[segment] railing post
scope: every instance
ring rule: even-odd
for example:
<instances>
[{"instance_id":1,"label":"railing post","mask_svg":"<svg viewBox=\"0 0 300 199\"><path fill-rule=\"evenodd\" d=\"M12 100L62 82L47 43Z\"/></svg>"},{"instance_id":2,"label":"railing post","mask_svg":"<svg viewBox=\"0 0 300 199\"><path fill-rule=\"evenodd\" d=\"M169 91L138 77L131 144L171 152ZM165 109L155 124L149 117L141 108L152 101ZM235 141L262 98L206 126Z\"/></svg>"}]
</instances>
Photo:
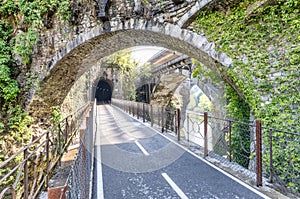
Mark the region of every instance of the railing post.
<instances>
[{"instance_id":1,"label":"railing post","mask_svg":"<svg viewBox=\"0 0 300 199\"><path fill-rule=\"evenodd\" d=\"M61 151L61 132L62 134L61 127L61 123L58 123L58 148L60 153Z\"/></svg>"},{"instance_id":2,"label":"railing post","mask_svg":"<svg viewBox=\"0 0 300 199\"><path fill-rule=\"evenodd\" d=\"M187 140L189 144L189 114L188 113L186 114L187 120Z\"/></svg>"},{"instance_id":3,"label":"railing post","mask_svg":"<svg viewBox=\"0 0 300 199\"><path fill-rule=\"evenodd\" d=\"M229 160L231 163L232 159L232 125L230 120L229 123L229 133L228 131L229 135Z\"/></svg>"},{"instance_id":4,"label":"railing post","mask_svg":"<svg viewBox=\"0 0 300 199\"><path fill-rule=\"evenodd\" d=\"M69 131L68 117L67 119L66 117L65 124L66 122L65 126L64 137L64 146L67 142L67 139Z\"/></svg>"},{"instance_id":5,"label":"railing post","mask_svg":"<svg viewBox=\"0 0 300 199\"><path fill-rule=\"evenodd\" d=\"M49 178L49 130L46 134L46 181L45 185L46 183L46 188L48 188Z\"/></svg>"},{"instance_id":6,"label":"railing post","mask_svg":"<svg viewBox=\"0 0 300 199\"><path fill-rule=\"evenodd\" d=\"M143 121L145 124L145 104L143 102L142 106L143 105L142 109L143 107Z\"/></svg>"},{"instance_id":7,"label":"railing post","mask_svg":"<svg viewBox=\"0 0 300 199\"><path fill-rule=\"evenodd\" d=\"M257 186L262 186L262 146L261 129L261 122L260 120L256 120L256 170Z\"/></svg>"},{"instance_id":8,"label":"railing post","mask_svg":"<svg viewBox=\"0 0 300 199\"><path fill-rule=\"evenodd\" d=\"M139 112L139 108L140 110L139 103L136 103L137 109L137 118L138 120L140 115Z\"/></svg>"},{"instance_id":9,"label":"railing post","mask_svg":"<svg viewBox=\"0 0 300 199\"><path fill-rule=\"evenodd\" d=\"M158 106L157 105L157 110L158 118L157 123L159 127L161 123L161 118L160 113L161 115L160 111L160 107Z\"/></svg>"},{"instance_id":10,"label":"railing post","mask_svg":"<svg viewBox=\"0 0 300 199\"><path fill-rule=\"evenodd\" d=\"M61 163L61 157L60 156L62 155L62 151L61 138L61 125L59 122L58 127L58 145L59 159L58 164L60 167Z\"/></svg>"},{"instance_id":11,"label":"railing post","mask_svg":"<svg viewBox=\"0 0 300 199\"><path fill-rule=\"evenodd\" d=\"M28 154L27 147L24 151L24 199L28 199L29 190L27 189L29 189L28 180L28 165L27 152Z\"/></svg>"},{"instance_id":12,"label":"railing post","mask_svg":"<svg viewBox=\"0 0 300 199\"><path fill-rule=\"evenodd\" d=\"M153 127L154 118L153 117L153 107L154 106L150 105L150 113L151 123L151 127Z\"/></svg>"},{"instance_id":13,"label":"railing post","mask_svg":"<svg viewBox=\"0 0 300 199\"><path fill-rule=\"evenodd\" d=\"M164 131L164 108L162 105L161 110L161 116L162 116L161 120L162 134Z\"/></svg>"},{"instance_id":14,"label":"railing post","mask_svg":"<svg viewBox=\"0 0 300 199\"><path fill-rule=\"evenodd\" d=\"M132 116L134 116L134 110L133 112L134 108L132 104L133 103L129 101L128 103L129 105L129 111Z\"/></svg>"},{"instance_id":15,"label":"railing post","mask_svg":"<svg viewBox=\"0 0 300 199\"><path fill-rule=\"evenodd\" d=\"M128 113L129 115L130 113L130 109L129 104L130 103L126 102L124 104L124 111Z\"/></svg>"},{"instance_id":16,"label":"railing post","mask_svg":"<svg viewBox=\"0 0 300 199\"><path fill-rule=\"evenodd\" d=\"M269 136L270 148L270 153L269 151L270 155L270 178L269 180L272 184L273 180L273 149L272 144L273 140L272 131L270 128L269 132Z\"/></svg>"},{"instance_id":17,"label":"railing post","mask_svg":"<svg viewBox=\"0 0 300 199\"><path fill-rule=\"evenodd\" d=\"M132 112L133 118L135 115L135 111L134 113L135 109L134 104L133 105L131 101L130 103L130 107L132 108Z\"/></svg>"},{"instance_id":18,"label":"railing post","mask_svg":"<svg viewBox=\"0 0 300 199\"><path fill-rule=\"evenodd\" d=\"M208 142L207 133L208 127L207 129L208 125L208 113L206 112L204 112L204 157L208 156Z\"/></svg>"},{"instance_id":19,"label":"railing post","mask_svg":"<svg viewBox=\"0 0 300 199\"><path fill-rule=\"evenodd\" d=\"M128 113L133 115L131 103L129 100L127 103L127 107Z\"/></svg>"},{"instance_id":20,"label":"railing post","mask_svg":"<svg viewBox=\"0 0 300 199\"><path fill-rule=\"evenodd\" d=\"M180 120L181 116L180 115L180 109L177 109L177 138L179 143L180 139Z\"/></svg>"}]
</instances>

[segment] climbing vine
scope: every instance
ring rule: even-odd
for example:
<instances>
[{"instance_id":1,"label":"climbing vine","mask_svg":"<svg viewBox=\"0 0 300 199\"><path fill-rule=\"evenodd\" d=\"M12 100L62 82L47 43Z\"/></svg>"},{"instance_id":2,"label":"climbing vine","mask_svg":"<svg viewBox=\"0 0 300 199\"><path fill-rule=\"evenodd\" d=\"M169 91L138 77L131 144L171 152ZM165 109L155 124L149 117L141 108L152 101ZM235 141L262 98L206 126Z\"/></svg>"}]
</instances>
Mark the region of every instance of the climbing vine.
<instances>
[{"instance_id":1,"label":"climbing vine","mask_svg":"<svg viewBox=\"0 0 300 199\"><path fill-rule=\"evenodd\" d=\"M228 116L232 119L239 122L233 122L232 127L232 137L231 146L232 160L237 163L247 168L249 167L250 151L250 129L249 125L250 117L250 108L248 103L237 94L231 86L226 85L226 93L228 101L227 110L228 108Z\"/></svg>"},{"instance_id":2,"label":"climbing vine","mask_svg":"<svg viewBox=\"0 0 300 199\"><path fill-rule=\"evenodd\" d=\"M30 69L31 57L38 38L39 33L52 26L48 26L56 12L60 20L66 20L70 17L69 6L69 0L35 0L31 1L27 0L2 0L0 3L0 143L1 147L0 154L0 162L8 158L21 147L28 143L31 133L28 127L32 120L24 111L24 108L21 102L21 90L30 88L21 88L20 84L17 80L20 74L30 74L34 73ZM29 75L26 79L21 79L22 83L26 85L32 83L31 79L33 75ZM0 173L6 170L10 170L7 168L0 170Z\"/></svg>"},{"instance_id":3,"label":"climbing vine","mask_svg":"<svg viewBox=\"0 0 300 199\"><path fill-rule=\"evenodd\" d=\"M232 78L243 92L245 97L243 104L248 104L254 117L263 121L263 126L294 132L300 132L300 122L299 118L300 112L300 42L300 12L298 0L276 1L243 0L237 5L225 11L212 10L210 11L202 11L197 18L197 26L200 32L204 33L208 37L210 41L214 42L218 51L224 52L233 59L233 65L226 70ZM287 182L287 186L298 191L299 183L298 184L284 176L288 171L289 166L283 164L288 161L290 164L297 164L297 158L290 158L290 156L282 156L282 151L279 150L274 152L274 157L281 176ZM285 152L292 154L300 154L299 148L295 142L286 142ZM235 112L241 105L237 101L228 105L229 111L233 117L241 118L240 112ZM229 86L226 93L228 99L235 99L236 93ZM299 176L299 165L298 169L293 167L294 171L293 173ZM285 136L281 136L281 140L276 143L282 142Z\"/></svg>"},{"instance_id":4,"label":"climbing vine","mask_svg":"<svg viewBox=\"0 0 300 199\"><path fill-rule=\"evenodd\" d=\"M250 128L248 124L250 120L250 108L248 103L235 92L233 88L229 85L225 83L225 88L226 92L224 97L227 98L227 115L230 119L234 121L239 121L232 123L232 138L231 143L232 147L231 150L232 160L243 166L247 168L249 164L250 148ZM221 88L222 89L224 82L221 77L208 67L199 62L195 60L191 60L196 67L193 71L193 77L199 79L204 82L209 82L217 88Z\"/></svg>"},{"instance_id":5,"label":"climbing vine","mask_svg":"<svg viewBox=\"0 0 300 199\"><path fill-rule=\"evenodd\" d=\"M33 53L33 49L37 41L39 32L46 28L47 28L47 22L51 21L54 14L56 12L61 20L65 20L69 18L70 14L69 9L69 0L59 1L61 0L37 0L33 1L23 0L5 0L0 3L0 66L0 93L1 115L0 132L8 132L12 130L18 130L22 129L21 126L25 126L22 122L26 116L22 111L22 107L18 105L20 89L18 82L16 81L17 77L21 71L25 74L28 73L31 57Z\"/></svg>"}]
</instances>

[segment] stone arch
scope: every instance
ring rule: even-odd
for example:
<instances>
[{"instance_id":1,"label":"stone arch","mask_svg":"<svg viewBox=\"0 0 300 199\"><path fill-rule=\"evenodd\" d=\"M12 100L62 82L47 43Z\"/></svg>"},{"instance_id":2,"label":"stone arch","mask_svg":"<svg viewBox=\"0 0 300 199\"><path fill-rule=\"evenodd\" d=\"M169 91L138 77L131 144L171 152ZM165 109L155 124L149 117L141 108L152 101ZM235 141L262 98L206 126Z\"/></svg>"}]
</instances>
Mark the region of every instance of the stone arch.
<instances>
[{"instance_id":1,"label":"stone arch","mask_svg":"<svg viewBox=\"0 0 300 199\"><path fill-rule=\"evenodd\" d=\"M167 23L162 24L145 20L132 19L123 24L117 24L111 27L109 32L104 31L102 26L98 26L94 28L89 32L81 34L67 44L65 48L61 49L52 60L48 68L48 75L40 82L40 91L38 95L38 102L43 101L44 106L55 106L60 105L76 80L90 67L96 64L102 58L120 50L135 46L144 45L159 46L183 53L198 60L204 64L210 67L215 71L237 91L241 95L238 88L226 72L225 68L232 66L232 60L225 53L217 52L214 47L214 43L209 43L205 36L198 34L188 30L182 29L179 26ZM35 106L33 101L29 107Z\"/></svg>"}]
</instances>

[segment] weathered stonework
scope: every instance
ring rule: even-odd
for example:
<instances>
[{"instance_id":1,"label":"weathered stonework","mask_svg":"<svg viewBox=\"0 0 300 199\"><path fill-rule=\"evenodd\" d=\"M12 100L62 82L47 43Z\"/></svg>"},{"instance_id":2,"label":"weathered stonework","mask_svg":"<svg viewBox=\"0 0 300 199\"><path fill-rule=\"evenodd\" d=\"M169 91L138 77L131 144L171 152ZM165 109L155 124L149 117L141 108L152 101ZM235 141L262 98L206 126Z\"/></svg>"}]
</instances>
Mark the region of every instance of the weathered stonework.
<instances>
[{"instance_id":1,"label":"weathered stonework","mask_svg":"<svg viewBox=\"0 0 300 199\"><path fill-rule=\"evenodd\" d=\"M72 86L78 79L83 74L99 60L102 58L120 50L135 46L144 45L158 46L163 47L180 52L196 59L213 69L239 92L239 90L231 79L224 71L225 68L231 66L232 60L226 54L216 51L213 43L209 42L206 37L185 29L180 28L174 20L162 19L162 13L150 10L152 14L151 18L147 18L147 13L138 15L134 13L133 9L127 9L125 15L121 8L125 4L112 4L109 11L111 19L105 23L96 20L95 11L91 9L81 17L81 23L75 27L56 28L41 35L37 49L37 54L34 56L33 67L40 67L41 73L40 92L35 94L34 98L30 104L29 113L33 114L38 108L38 103L43 102L44 106L48 107L61 105ZM175 5L171 2L164 4L170 17L174 18L183 16L194 5L195 1L191 1L188 5ZM51 55L55 52L56 53L52 58ZM144 11L148 10L145 7ZM56 24L58 26L63 24Z\"/></svg>"}]
</instances>

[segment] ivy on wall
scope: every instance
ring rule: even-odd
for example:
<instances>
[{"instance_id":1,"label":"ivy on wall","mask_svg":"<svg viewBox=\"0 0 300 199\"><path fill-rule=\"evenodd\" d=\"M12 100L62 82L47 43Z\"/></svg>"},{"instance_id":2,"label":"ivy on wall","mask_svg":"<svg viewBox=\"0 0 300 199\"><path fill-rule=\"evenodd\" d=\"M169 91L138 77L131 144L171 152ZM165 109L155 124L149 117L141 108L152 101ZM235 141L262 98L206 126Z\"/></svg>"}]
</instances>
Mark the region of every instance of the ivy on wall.
<instances>
[{"instance_id":1,"label":"ivy on wall","mask_svg":"<svg viewBox=\"0 0 300 199\"><path fill-rule=\"evenodd\" d=\"M30 70L31 56L33 53L33 49L37 41L39 32L50 27L47 25L51 22L54 14L56 13L62 21L70 18L69 5L69 0L59 1L61 0L36 0L32 1L24 0L5 0L0 2L0 66L0 106L2 107L0 113L1 120L0 125L0 132L20 131L27 123L26 116L21 109L24 108L17 104L22 96L19 96L20 92L20 87L16 79L20 72L26 74ZM31 80L26 81L30 82Z\"/></svg>"},{"instance_id":2,"label":"ivy on wall","mask_svg":"<svg viewBox=\"0 0 300 199\"><path fill-rule=\"evenodd\" d=\"M228 69L228 71L232 77L245 94L247 103L251 106L251 110L258 119L262 119L266 125L281 129L300 130L299 118L294 118L295 115L299 115L300 94L300 85L299 80L300 74L300 57L299 53L300 45L300 19L299 2L294 0L288 1L279 1L277 5L272 5L259 8L249 14L249 10L256 1L243 1L236 7L226 13L216 12L218 11L201 12L197 20L199 26L204 32L210 40L215 42L219 51L226 52L234 61L233 67ZM284 120L284 126L279 122Z\"/></svg>"},{"instance_id":3,"label":"ivy on wall","mask_svg":"<svg viewBox=\"0 0 300 199\"><path fill-rule=\"evenodd\" d=\"M250 108L248 103L238 95L232 87L225 83L225 88L226 92L224 98L227 98L227 116L236 121L243 122L243 123L234 122L232 127L232 138L231 142L232 146L232 160L243 166L247 168L249 163L250 149L250 130L248 125L242 124L245 123L249 123L250 119ZM193 71L193 78L198 78L204 82L208 81L216 87L221 89L224 85L224 81L217 73L196 60L192 60L196 67Z\"/></svg>"},{"instance_id":4,"label":"ivy on wall","mask_svg":"<svg viewBox=\"0 0 300 199\"><path fill-rule=\"evenodd\" d=\"M249 106L252 114L255 118L263 121L263 126L294 132L300 132L300 60L300 4L299 0L271 1L244 0L234 7L224 12L216 10L206 11L202 11L198 16L196 25L199 27L199 32L204 33L210 41L215 42L217 50L225 53L233 59L233 64L227 71L246 96L241 102L236 97L236 92L228 86L226 94L228 99L231 99L228 106L228 110L232 117L239 118L244 118L243 112L237 112L238 109L245 110L244 105ZM287 142L284 134L279 136L280 139L276 140L274 152L274 161L278 170L278 175L285 181L287 186L294 190L299 191L299 187L295 179L299 179L299 160L297 154L300 153L297 140ZM287 173L292 173L298 176L290 177ZM294 158L288 154L296 154ZM299 136L294 138L299 140Z\"/></svg>"},{"instance_id":5,"label":"ivy on wall","mask_svg":"<svg viewBox=\"0 0 300 199\"><path fill-rule=\"evenodd\" d=\"M21 147L28 143L31 137L31 132L27 126L33 121L24 111L24 107L20 104L21 98L27 96L21 96L21 89L29 89L31 88L21 88L17 79L21 73L25 74L27 79L22 79L28 87L32 84L32 75L27 75L34 73L30 70L31 58L33 53L33 49L38 39L39 32L51 27L52 20L55 13L61 20L65 20L69 18L69 0L35 0L31 1L27 0L2 0L0 3L0 143L1 147L0 154L0 162L6 159L16 152ZM6 173L12 169L17 163L22 161L22 154L14 163L0 170L0 175ZM15 179L12 175L3 185L10 183ZM52 118L57 120L59 115L56 111Z\"/></svg>"},{"instance_id":6,"label":"ivy on wall","mask_svg":"<svg viewBox=\"0 0 300 199\"><path fill-rule=\"evenodd\" d=\"M26 75L34 73L30 70L31 58L33 53L33 49L38 39L39 33L51 27L54 14L61 20L67 20L70 16L69 8L70 0L35 0L31 1L27 0L2 0L0 3L0 143L1 147L0 154L0 162L6 159L18 150L19 148L28 143L31 133L28 126L33 120L24 112L24 108L20 103L25 96L21 96L21 90L28 89L32 83L32 75ZM22 88L17 80L20 74L25 74L26 79L21 79L27 88Z\"/></svg>"}]
</instances>

